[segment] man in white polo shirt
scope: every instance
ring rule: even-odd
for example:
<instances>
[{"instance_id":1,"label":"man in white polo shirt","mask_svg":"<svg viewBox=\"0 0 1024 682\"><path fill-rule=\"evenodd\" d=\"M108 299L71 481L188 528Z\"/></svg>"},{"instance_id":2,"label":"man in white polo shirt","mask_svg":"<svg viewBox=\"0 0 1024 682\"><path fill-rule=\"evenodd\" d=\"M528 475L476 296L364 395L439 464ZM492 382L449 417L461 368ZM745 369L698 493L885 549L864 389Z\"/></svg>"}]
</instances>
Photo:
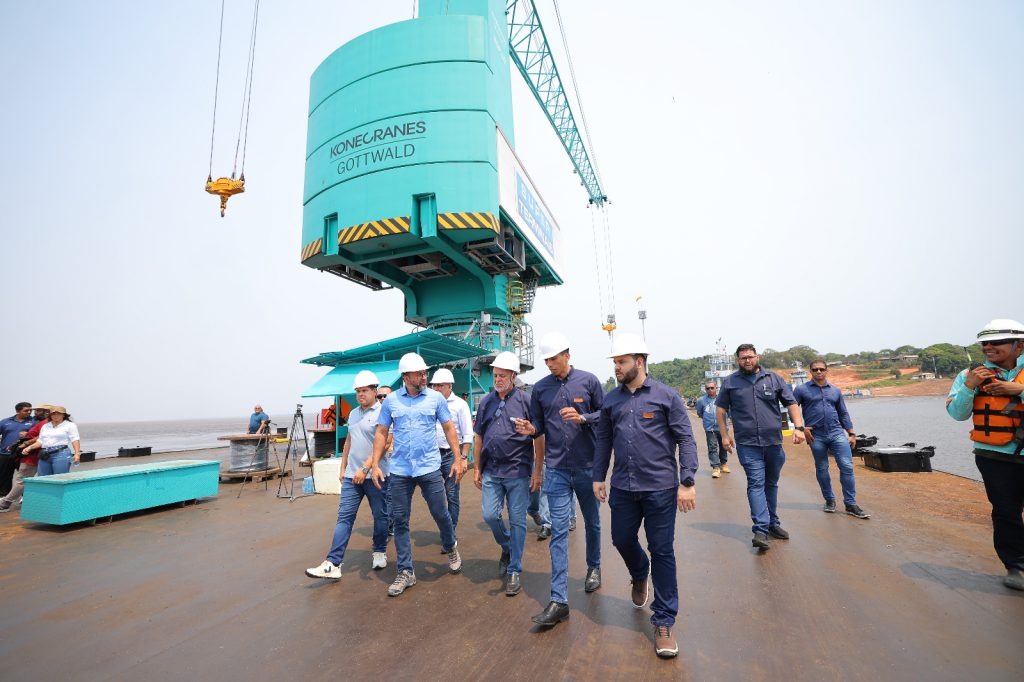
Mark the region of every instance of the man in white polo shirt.
<instances>
[{"instance_id":1,"label":"man in white polo shirt","mask_svg":"<svg viewBox=\"0 0 1024 682\"><path fill-rule=\"evenodd\" d=\"M463 462L467 462L473 439L472 416L467 402L453 393L454 377L450 369L440 368L434 372L429 387L441 393L445 398L452 418L455 424L461 449L459 453L453 452L448 444L444 430L440 424L436 425L437 442L441 455L441 472L444 479L448 509L453 528L457 528L460 510L460 484L451 473L457 453Z\"/></svg>"}]
</instances>

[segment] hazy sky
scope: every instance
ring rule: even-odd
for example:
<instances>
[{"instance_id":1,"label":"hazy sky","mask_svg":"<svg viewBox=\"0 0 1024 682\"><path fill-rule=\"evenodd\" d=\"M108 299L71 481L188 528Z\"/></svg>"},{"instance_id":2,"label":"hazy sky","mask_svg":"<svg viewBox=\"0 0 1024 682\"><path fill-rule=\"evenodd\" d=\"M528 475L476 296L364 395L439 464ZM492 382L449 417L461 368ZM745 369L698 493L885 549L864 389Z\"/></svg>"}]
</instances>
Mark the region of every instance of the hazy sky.
<instances>
[{"instance_id":1,"label":"hazy sky","mask_svg":"<svg viewBox=\"0 0 1024 682\"><path fill-rule=\"evenodd\" d=\"M653 360L706 354L717 338L783 349L802 342L824 351L846 352L945 341L967 342L990 317L1024 317L1013 292L1021 270L1011 255L1024 248L1024 2L619 2L590 0L560 4L611 210L620 329L637 330L635 296L642 294ZM407 333L400 292L376 293L298 264L309 75L331 51L361 33L412 16L411 0L285 2L262 0L244 195L232 199L225 219L203 187L208 168L219 2L175 2L0 2L2 83L0 185L3 234L0 414L19 400L56 402L84 421L246 415L256 400L271 412L290 413L302 392L324 372L298 363L302 358ZM531 320L538 335L557 327L573 339L574 363L605 378L611 374L595 293L590 213L567 158L518 74L513 74L517 150L563 229L565 286L540 291ZM228 0L214 176L229 174L234 150L251 2ZM550 39L559 36L551 0L536 0Z\"/></svg>"}]
</instances>

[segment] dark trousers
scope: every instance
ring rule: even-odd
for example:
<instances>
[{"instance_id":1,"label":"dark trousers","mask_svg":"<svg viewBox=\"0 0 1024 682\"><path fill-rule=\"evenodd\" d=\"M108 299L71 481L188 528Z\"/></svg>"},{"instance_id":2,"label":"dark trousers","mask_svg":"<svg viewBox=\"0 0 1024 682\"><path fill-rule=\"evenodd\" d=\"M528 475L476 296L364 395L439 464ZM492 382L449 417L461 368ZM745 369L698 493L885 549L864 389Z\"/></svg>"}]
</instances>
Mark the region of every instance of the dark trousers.
<instances>
[{"instance_id":1,"label":"dark trousers","mask_svg":"<svg viewBox=\"0 0 1024 682\"><path fill-rule=\"evenodd\" d=\"M621 555L632 578L636 581L650 576L654 590L651 623L657 626L673 626L678 612L678 590L673 542L677 507L677 488L647 492L631 492L611 486L608 502L611 515L611 534L613 544ZM650 558L640 545L638 535L641 521L644 525Z\"/></svg>"},{"instance_id":2,"label":"dark trousers","mask_svg":"<svg viewBox=\"0 0 1024 682\"><path fill-rule=\"evenodd\" d=\"M1007 462L976 455L976 464L982 476L988 498L992 506L993 537L995 550L999 558L1007 568L1015 568L1024 570L1024 512L1024 463Z\"/></svg>"},{"instance_id":3,"label":"dark trousers","mask_svg":"<svg viewBox=\"0 0 1024 682\"><path fill-rule=\"evenodd\" d=\"M12 482L14 473L17 469L18 458L12 455L0 455L0 497L5 496L9 493L12 487Z\"/></svg>"}]
</instances>

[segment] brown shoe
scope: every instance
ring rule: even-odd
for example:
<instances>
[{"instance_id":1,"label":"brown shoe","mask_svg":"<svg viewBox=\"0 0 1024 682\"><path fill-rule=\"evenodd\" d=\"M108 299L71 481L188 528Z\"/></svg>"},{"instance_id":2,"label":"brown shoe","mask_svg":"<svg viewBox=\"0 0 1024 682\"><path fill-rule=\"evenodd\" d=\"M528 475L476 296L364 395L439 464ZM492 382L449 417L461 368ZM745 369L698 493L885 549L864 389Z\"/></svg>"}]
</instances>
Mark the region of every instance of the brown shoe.
<instances>
[{"instance_id":1,"label":"brown shoe","mask_svg":"<svg viewBox=\"0 0 1024 682\"><path fill-rule=\"evenodd\" d=\"M638 609L643 607L647 602L649 597L650 581L650 574L642 580L631 580L632 587L631 592L631 597L633 606Z\"/></svg>"},{"instance_id":2,"label":"brown shoe","mask_svg":"<svg viewBox=\"0 0 1024 682\"><path fill-rule=\"evenodd\" d=\"M657 656L664 658L669 658L677 656L678 652L678 645L675 639L672 635L671 630L668 626L655 626L655 648Z\"/></svg>"}]
</instances>

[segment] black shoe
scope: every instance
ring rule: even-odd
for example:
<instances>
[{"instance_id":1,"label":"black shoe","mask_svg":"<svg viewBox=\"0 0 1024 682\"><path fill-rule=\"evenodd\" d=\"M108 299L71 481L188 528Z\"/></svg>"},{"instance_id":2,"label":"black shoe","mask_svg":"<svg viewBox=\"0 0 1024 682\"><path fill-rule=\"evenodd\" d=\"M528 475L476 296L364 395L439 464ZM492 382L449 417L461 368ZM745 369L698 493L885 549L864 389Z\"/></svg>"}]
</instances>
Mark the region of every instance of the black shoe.
<instances>
[{"instance_id":1,"label":"black shoe","mask_svg":"<svg viewBox=\"0 0 1024 682\"><path fill-rule=\"evenodd\" d=\"M553 601L551 601L542 613L532 617L532 621L540 626L550 627L569 619L569 609L568 604L563 604Z\"/></svg>"},{"instance_id":2,"label":"black shoe","mask_svg":"<svg viewBox=\"0 0 1024 682\"><path fill-rule=\"evenodd\" d=\"M823 507L823 511L827 513L835 513L837 510L836 502L835 499L826 500L826 501Z\"/></svg>"},{"instance_id":3,"label":"black shoe","mask_svg":"<svg viewBox=\"0 0 1024 682\"><path fill-rule=\"evenodd\" d=\"M601 574L600 567L588 568L588 569L585 581L585 592L592 593L601 587Z\"/></svg>"},{"instance_id":4,"label":"black shoe","mask_svg":"<svg viewBox=\"0 0 1024 682\"><path fill-rule=\"evenodd\" d=\"M574 531L576 528L577 523L576 518L570 518L569 529L570 531Z\"/></svg>"},{"instance_id":5,"label":"black shoe","mask_svg":"<svg viewBox=\"0 0 1024 682\"><path fill-rule=\"evenodd\" d=\"M551 534L551 528L547 526L541 526L537 532L537 540L542 541L550 538Z\"/></svg>"},{"instance_id":6,"label":"black shoe","mask_svg":"<svg viewBox=\"0 0 1024 682\"><path fill-rule=\"evenodd\" d=\"M509 552L505 552L503 551L500 557L499 562L499 575L504 576L507 572L508 567L510 562L510 556Z\"/></svg>"},{"instance_id":7,"label":"black shoe","mask_svg":"<svg viewBox=\"0 0 1024 682\"><path fill-rule=\"evenodd\" d=\"M506 582L505 591L506 596L515 596L520 592L521 588L520 574L516 572L513 572L508 574Z\"/></svg>"},{"instance_id":8,"label":"black shoe","mask_svg":"<svg viewBox=\"0 0 1024 682\"><path fill-rule=\"evenodd\" d=\"M780 525L774 526L769 526L769 534L773 537L780 539L787 540L790 538L790 534Z\"/></svg>"},{"instance_id":9,"label":"black shoe","mask_svg":"<svg viewBox=\"0 0 1024 682\"><path fill-rule=\"evenodd\" d=\"M847 514L854 516L861 519L866 519L870 518L870 514L865 511L855 504L851 505L846 505L845 509Z\"/></svg>"},{"instance_id":10,"label":"black shoe","mask_svg":"<svg viewBox=\"0 0 1024 682\"><path fill-rule=\"evenodd\" d=\"M539 527L543 525L541 517L538 512L533 512L529 514L529 515L536 525Z\"/></svg>"},{"instance_id":11,"label":"black shoe","mask_svg":"<svg viewBox=\"0 0 1024 682\"><path fill-rule=\"evenodd\" d=\"M767 534L759 532L755 532L753 536L752 542L752 546L757 548L764 549L769 549L770 545Z\"/></svg>"}]
</instances>

